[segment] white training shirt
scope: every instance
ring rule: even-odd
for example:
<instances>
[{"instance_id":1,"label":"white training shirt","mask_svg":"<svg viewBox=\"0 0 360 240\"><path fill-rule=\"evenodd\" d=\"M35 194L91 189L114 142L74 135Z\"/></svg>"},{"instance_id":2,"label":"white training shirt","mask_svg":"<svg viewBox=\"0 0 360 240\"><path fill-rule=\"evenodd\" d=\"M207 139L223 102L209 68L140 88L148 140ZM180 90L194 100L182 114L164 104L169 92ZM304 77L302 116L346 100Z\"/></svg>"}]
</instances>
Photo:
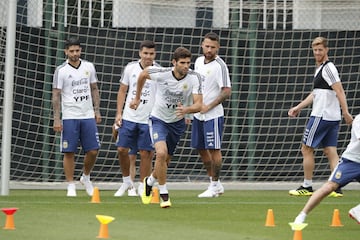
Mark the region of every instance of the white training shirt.
<instances>
[{"instance_id":1,"label":"white training shirt","mask_svg":"<svg viewBox=\"0 0 360 240\"><path fill-rule=\"evenodd\" d=\"M184 106L188 106L192 105L193 101L193 94L202 94L201 84L203 76L190 69L188 73L184 78L179 80L174 77L173 72L173 68L149 67L148 70L151 79L157 82L156 98L154 104L151 115L167 123L175 122L180 120L176 115L175 111L179 102Z\"/></svg>"},{"instance_id":2,"label":"white training shirt","mask_svg":"<svg viewBox=\"0 0 360 240\"><path fill-rule=\"evenodd\" d=\"M314 96L312 109L311 116L320 117L324 120L331 121L339 121L342 119L341 114L341 110L339 101L334 90L326 89L313 89L313 96ZM330 87L335 83L341 81L339 77L338 71L335 66L332 62L328 62L323 68L322 73L322 78L326 81ZM322 65L317 68L314 76L316 76L321 69Z\"/></svg>"},{"instance_id":3,"label":"white training shirt","mask_svg":"<svg viewBox=\"0 0 360 240\"><path fill-rule=\"evenodd\" d=\"M80 64L78 68L72 66L66 61L61 65L56 68L53 78L53 88L57 89L61 89L62 119L86 119L95 117L92 98L90 84L98 81L95 68L93 64L85 60L80 60Z\"/></svg>"},{"instance_id":4,"label":"white training shirt","mask_svg":"<svg viewBox=\"0 0 360 240\"><path fill-rule=\"evenodd\" d=\"M342 157L343 157L352 161L360 163L360 115L357 115L352 123L351 136L350 142L347 147L345 151L343 152Z\"/></svg>"},{"instance_id":5,"label":"white training shirt","mask_svg":"<svg viewBox=\"0 0 360 240\"><path fill-rule=\"evenodd\" d=\"M140 64L140 59L139 61L135 61L128 63L123 72L121 78L120 82L123 84L128 86L128 90L126 99L123 111L122 118L125 120L144 124L148 124L148 119L153 106L156 90L156 83L150 80L146 80L141 95L140 100L140 104L136 110L130 108L130 102L134 99L136 95L137 81L139 75L143 69ZM156 66L161 66L154 62L153 65Z\"/></svg>"},{"instance_id":6,"label":"white training shirt","mask_svg":"<svg viewBox=\"0 0 360 240\"><path fill-rule=\"evenodd\" d=\"M195 71L205 76L202 84L203 92L203 104L207 105L214 101L219 95L223 87L231 87L231 83L228 69L226 63L218 56L212 61L208 63L205 63L205 56L201 56L196 59L195 64ZM219 104L213 108L209 111L203 114L199 113L195 113L193 116L199 120L205 121L224 116L224 110L222 104Z\"/></svg>"}]
</instances>

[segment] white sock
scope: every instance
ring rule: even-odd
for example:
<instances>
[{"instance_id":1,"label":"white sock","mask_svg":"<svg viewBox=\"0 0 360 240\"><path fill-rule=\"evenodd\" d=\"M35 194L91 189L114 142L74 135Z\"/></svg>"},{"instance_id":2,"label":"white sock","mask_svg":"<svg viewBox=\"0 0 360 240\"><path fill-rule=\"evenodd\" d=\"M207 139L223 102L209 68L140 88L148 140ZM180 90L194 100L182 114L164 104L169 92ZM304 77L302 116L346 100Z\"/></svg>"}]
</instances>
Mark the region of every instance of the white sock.
<instances>
[{"instance_id":1,"label":"white sock","mask_svg":"<svg viewBox=\"0 0 360 240\"><path fill-rule=\"evenodd\" d=\"M312 185L312 180L304 179L303 185L301 186L306 187L311 187Z\"/></svg>"},{"instance_id":2,"label":"white sock","mask_svg":"<svg viewBox=\"0 0 360 240\"><path fill-rule=\"evenodd\" d=\"M168 194L168 190L166 184L162 185L159 185L159 193L162 194Z\"/></svg>"},{"instance_id":3,"label":"white sock","mask_svg":"<svg viewBox=\"0 0 360 240\"><path fill-rule=\"evenodd\" d=\"M152 174L147 178L147 183L149 186L153 186L156 181L156 180Z\"/></svg>"},{"instance_id":4,"label":"white sock","mask_svg":"<svg viewBox=\"0 0 360 240\"><path fill-rule=\"evenodd\" d=\"M132 181L130 176L125 176L127 177L123 177L123 183L125 183L132 186L134 185Z\"/></svg>"},{"instance_id":5,"label":"white sock","mask_svg":"<svg viewBox=\"0 0 360 240\"><path fill-rule=\"evenodd\" d=\"M82 174L83 178L85 178L86 180L90 180L90 173L89 175L85 175L84 173Z\"/></svg>"},{"instance_id":6,"label":"white sock","mask_svg":"<svg viewBox=\"0 0 360 240\"><path fill-rule=\"evenodd\" d=\"M301 211L297 217L295 219L294 223L298 224L303 223L304 223L304 222L306 218L307 214L302 211Z\"/></svg>"}]
</instances>

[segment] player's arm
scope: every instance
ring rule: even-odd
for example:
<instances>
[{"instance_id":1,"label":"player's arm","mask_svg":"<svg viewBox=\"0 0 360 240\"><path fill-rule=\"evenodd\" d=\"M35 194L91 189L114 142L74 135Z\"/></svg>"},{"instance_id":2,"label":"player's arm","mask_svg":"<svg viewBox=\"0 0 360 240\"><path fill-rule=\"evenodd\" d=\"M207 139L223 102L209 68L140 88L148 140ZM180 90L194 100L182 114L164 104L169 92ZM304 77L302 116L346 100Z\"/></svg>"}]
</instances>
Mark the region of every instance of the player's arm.
<instances>
[{"instance_id":1,"label":"player's arm","mask_svg":"<svg viewBox=\"0 0 360 240\"><path fill-rule=\"evenodd\" d=\"M288 114L291 117L295 117L299 114L302 109L312 104L313 100L313 92L311 92L306 98L293 108L289 109Z\"/></svg>"},{"instance_id":2,"label":"player's arm","mask_svg":"<svg viewBox=\"0 0 360 240\"><path fill-rule=\"evenodd\" d=\"M117 100L117 112L115 120L115 124L116 124L119 126L121 126L122 120L122 113L125 102L126 95L128 90L128 86L122 83L121 83L118 91Z\"/></svg>"},{"instance_id":3,"label":"player's arm","mask_svg":"<svg viewBox=\"0 0 360 240\"><path fill-rule=\"evenodd\" d=\"M350 125L352 123L353 119L352 115L349 113L346 98L345 92L341 83L342 82L336 82L331 86L332 88L336 93L336 95L339 101L344 119L346 123Z\"/></svg>"},{"instance_id":4,"label":"player's arm","mask_svg":"<svg viewBox=\"0 0 360 240\"><path fill-rule=\"evenodd\" d=\"M90 84L91 89L91 93L93 102L94 109L96 122L99 123L101 122L100 105L100 99L99 90L96 82Z\"/></svg>"},{"instance_id":5,"label":"player's arm","mask_svg":"<svg viewBox=\"0 0 360 240\"><path fill-rule=\"evenodd\" d=\"M203 98L202 94L193 94L193 104L188 106L184 106L180 103L178 103L178 105L176 108L175 112L176 116L180 119L185 117L190 114L199 112L201 110L203 103ZM191 119L185 119L188 125L190 123Z\"/></svg>"},{"instance_id":6,"label":"player's arm","mask_svg":"<svg viewBox=\"0 0 360 240\"><path fill-rule=\"evenodd\" d=\"M130 108L135 109L139 106L140 102L141 93L146 80L149 79L151 80L150 76L148 72L148 68L145 68L139 75L138 77L137 84L136 96L135 97L130 104Z\"/></svg>"},{"instance_id":7,"label":"player's arm","mask_svg":"<svg viewBox=\"0 0 360 240\"><path fill-rule=\"evenodd\" d=\"M201 111L201 113L203 113L207 112L218 105L223 103L224 101L230 97L231 93L231 88L229 87L223 87L220 92L220 93L211 103L207 105L203 105L203 107Z\"/></svg>"},{"instance_id":8,"label":"player's arm","mask_svg":"<svg viewBox=\"0 0 360 240\"><path fill-rule=\"evenodd\" d=\"M52 92L52 96L53 114L54 120L53 124L53 128L55 132L61 132L62 130L62 126L60 117L61 101L61 89L53 88Z\"/></svg>"}]
</instances>

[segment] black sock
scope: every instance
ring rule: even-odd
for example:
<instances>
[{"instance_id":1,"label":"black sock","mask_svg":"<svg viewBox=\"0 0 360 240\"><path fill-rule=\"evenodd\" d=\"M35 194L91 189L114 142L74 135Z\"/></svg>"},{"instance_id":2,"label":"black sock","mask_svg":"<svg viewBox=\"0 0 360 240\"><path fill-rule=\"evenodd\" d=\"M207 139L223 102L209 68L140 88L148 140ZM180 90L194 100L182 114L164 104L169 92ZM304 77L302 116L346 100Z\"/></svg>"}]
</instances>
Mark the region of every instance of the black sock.
<instances>
[{"instance_id":1,"label":"black sock","mask_svg":"<svg viewBox=\"0 0 360 240\"><path fill-rule=\"evenodd\" d=\"M161 197L163 201L168 201L169 197L169 195L167 194L160 194L160 198Z\"/></svg>"}]
</instances>

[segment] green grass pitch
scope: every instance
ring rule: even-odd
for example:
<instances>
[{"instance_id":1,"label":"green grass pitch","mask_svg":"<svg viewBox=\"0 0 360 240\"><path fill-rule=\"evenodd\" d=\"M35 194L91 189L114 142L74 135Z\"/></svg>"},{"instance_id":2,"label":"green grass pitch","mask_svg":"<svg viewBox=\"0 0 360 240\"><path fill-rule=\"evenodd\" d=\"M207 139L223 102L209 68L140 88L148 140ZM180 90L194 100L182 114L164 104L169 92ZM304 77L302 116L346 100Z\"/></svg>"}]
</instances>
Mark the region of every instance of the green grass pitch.
<instances>
[{"instance_id":1,"label":"green grass pitch","mask_svg":"<svg viewBox=\"0 0 360 240\"><path fill-rule=\"evenodd\" d=\"M78 190L78 198L67 198L65 190L11 190L10 196L0 196L0 208L16 207L20 209L14 214L15 230L4 230L5 214L0 212L0 239L13 240L82 240L97 239L100 225L95 215L108 215L116 219L108 225L110 239L129 240L207 240L211 239L228 240L292 240L294 234L287 222L292 222L309 197L290 197L286 191L250 191L246 190L234 191L226 191L222 197L207 199L196 198L199 191L190 191L170 190L173 207L166 209L161 209L158 204L142 205L140 198L127 196L119 198L112 197L115 191L100 190L100 203L91 203L91 198L86 195L85 191ZM348 217L348 210L359 202L359 192L355 190L345 190L343 198L326 198L308 217L306 221L309 225L302 231L302 240L353 240L359 238L360 226L356 222ZM339 209L341 222L344 227L330 227L334 209ZM276 227L265 227L267 209L273 209Z\"/></svg>"}]
</instances>

